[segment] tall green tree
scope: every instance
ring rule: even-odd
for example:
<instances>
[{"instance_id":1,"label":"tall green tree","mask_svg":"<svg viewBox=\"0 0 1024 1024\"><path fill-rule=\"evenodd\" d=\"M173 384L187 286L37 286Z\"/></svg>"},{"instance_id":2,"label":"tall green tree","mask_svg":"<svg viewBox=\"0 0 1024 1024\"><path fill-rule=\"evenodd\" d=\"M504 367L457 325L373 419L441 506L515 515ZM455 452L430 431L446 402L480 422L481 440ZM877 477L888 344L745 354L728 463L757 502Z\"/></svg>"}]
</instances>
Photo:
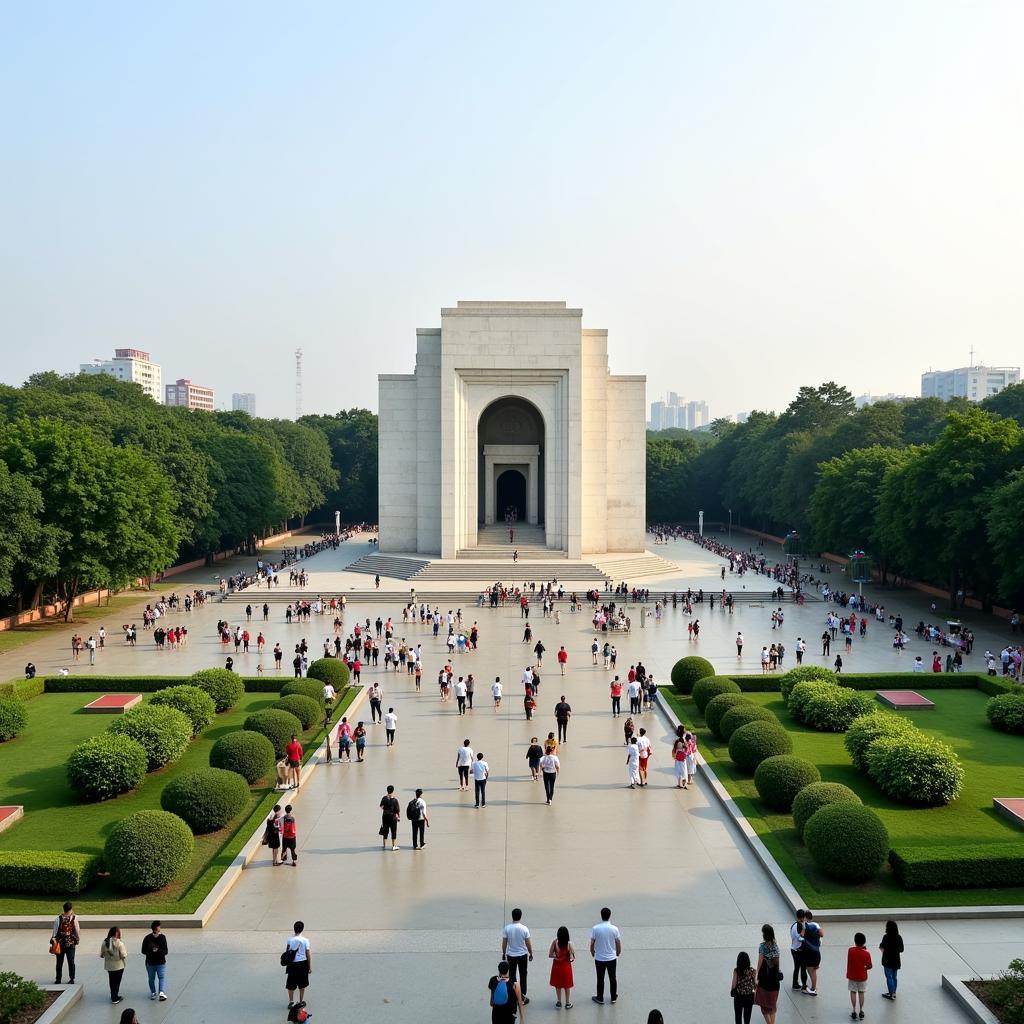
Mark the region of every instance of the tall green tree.
<instances>
[{"instance_id":1,"label":"tall green tree","mask_svg":"<svg viewBox=\"0 0 1024 1024\"><path fill-rule=\"evenodd\" d=\"M998 576L999 593L1014 605L1024 596L1024 549L1021 542L1024 537L1024 468L1012 471L1004 481L996 486L988 496L986 518L995 570Z\"/></svg>"}]
</instances>

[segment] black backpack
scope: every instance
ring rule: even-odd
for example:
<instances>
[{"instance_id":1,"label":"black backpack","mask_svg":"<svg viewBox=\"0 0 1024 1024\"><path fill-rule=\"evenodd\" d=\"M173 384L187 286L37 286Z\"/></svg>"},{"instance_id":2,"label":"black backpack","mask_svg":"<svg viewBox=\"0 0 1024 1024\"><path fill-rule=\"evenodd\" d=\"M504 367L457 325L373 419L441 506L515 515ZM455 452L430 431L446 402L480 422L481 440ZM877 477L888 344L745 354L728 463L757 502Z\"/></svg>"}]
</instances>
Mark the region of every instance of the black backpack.
<instances>
[{"instance_id":1,"label":"black backpack","mask_svg":"<svg viewBox=\"0 0 1024 1024\"><path fill-rule=\"evenodd\" d=\"M419 821L421 816L418 798L414 798L409 803L407 807L407 818L411 821Z\"/></svg>"}]
</instances>

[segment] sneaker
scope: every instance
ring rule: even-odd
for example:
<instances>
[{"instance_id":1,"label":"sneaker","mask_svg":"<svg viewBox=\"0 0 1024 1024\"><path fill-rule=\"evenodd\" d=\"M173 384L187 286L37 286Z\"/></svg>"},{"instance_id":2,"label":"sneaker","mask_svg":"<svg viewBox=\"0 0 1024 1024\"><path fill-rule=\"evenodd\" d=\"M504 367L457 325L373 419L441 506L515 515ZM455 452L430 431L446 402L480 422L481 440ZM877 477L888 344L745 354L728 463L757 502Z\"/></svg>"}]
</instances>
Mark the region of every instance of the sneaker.
<instances>
[{"instance_id":1,"label":"sneaker","mask_svg":"<svg viewBox=\"0 0 1024 1024\"><path fill-rule=\"evenodd\" d=\"M812 996L817 996L818 994L816 990L808 987L803 989L804 994Z\"/></svg>"},{"instance_id":2,"label":"sneaker","mask_svg":"<svg viewBox=\"0 0 1024 1024\"><path fill-rule=\"evenodd\" d=\"M152 991L149 998L154 1001L157 999L157 993L153 992Z\"/></svg>"},{"instance_id":3,"label":"sneaker","mask_svg":"<svg viewBox=\"0 0 1024 1024\"><path fill-rule=\"evenodd\" d=\"M613 1004L617 1001L618 997L618 995L616 995L611 998L610 1002Z\"/></svg>"},{"instance_id":4,"label":"sneaker","mask_svg":"<svg viewBox=\"0 0 1024 1024\"><path fill-rule=\"evenodd\" d=\"M165 1001L167 1000L167 996L162 990L159 994L159 1000L161 1001Z\"/></svg>"},{"instance_id":5,"label":"sneaker","mask_svg":"<svg viewBox=\"0 0 1024 1024\"><path fill-rule=\"evenodd\" d=\"M604 999L599 997L595 995L596 996L592 996L592 1002L600 1005L604 1005Z\"/></svg>"},{"instance_id":6,"label":"sneaker","mask_svg":"<svg viewBox=\"0 0 1024 1024\"><path fill-rule=\"evenodd\" d=\"M882 998L884 998L888 1000L892 1000L894 997L892 993L884 992L886 993L882 993Z\"/></svg>"},{"instance_id":7,"label":"sneaker","mask_svg":"<svg viewBox=\"0 0 1024 1024\"><path fill-rule=\"evenodd\" d=\"M393 845L391 849L393 850L391 851L397 851L401 848L397 845Z\"/></svg>"},{"instance_id":8,"label":"sneaker","mask_svg":"<svg viewBox=\"0 0 1024 1024\"><path fill-rule=\"evenodd\" d=\"M860 1020L863 1020L865 1015L863 1010L861 1010L858 1015Z\"/></svg>"}]
</instances>

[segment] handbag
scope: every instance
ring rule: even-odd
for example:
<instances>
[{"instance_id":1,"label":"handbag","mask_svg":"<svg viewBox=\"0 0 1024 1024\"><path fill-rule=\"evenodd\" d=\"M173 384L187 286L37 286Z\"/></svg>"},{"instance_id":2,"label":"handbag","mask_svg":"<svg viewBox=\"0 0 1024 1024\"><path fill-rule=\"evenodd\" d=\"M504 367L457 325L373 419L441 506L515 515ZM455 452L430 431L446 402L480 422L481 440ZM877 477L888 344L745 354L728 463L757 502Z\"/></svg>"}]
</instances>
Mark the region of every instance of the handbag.
<instances>
[{"instance_id":1,"label":"handbag","mask_svg":"<svg viewBox=\"0 0 1024 1024\"><path fill-rule=\"evenodd\" d=\"M49 953L53 955L60 955L62 952L62 947L60 941L56 936L52 936L50 940L49 949Z\"/></svg>"},{"instance_id":2,"label":"handbag","mask_svg":"<svg viewBox=\"0 0 1024 1024\"><path fill-rule=\"evenodd\" d=\"M378 835L382 837L387 835L389 830L383 825L379 828Z\"/></svg>"},{"instance_id":3,"label":"handbag","mask_svg":"<svg viewBox=\"0 0 1024 1024\"><path fill-rule=\"evenodd\" d=\"M286 947L285 951L281 954L280 961L281 966L286 967L286 968L292 965L297 954L297 948Z\"/></svg>"}]
</instances>

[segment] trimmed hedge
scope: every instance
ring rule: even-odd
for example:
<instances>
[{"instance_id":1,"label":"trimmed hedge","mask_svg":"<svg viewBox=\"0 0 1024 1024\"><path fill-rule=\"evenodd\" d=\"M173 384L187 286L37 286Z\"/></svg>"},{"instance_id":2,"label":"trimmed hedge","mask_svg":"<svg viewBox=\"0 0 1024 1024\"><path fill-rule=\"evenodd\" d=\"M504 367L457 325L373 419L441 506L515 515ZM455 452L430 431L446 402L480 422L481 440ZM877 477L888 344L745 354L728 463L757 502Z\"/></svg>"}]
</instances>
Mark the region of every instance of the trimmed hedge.
<instances>
[{"instance_id":1,"label":"trimmed hedge","mask_svg":"<svg viewBox=\"0 0 1024 1024\"><path fill-rule=\"evenodd\" d=\"M90 737L74 748L65 765L67 781L80 798L89 801L106 800L137 788L145 778L148 761L146 750L139 742L132 738L107 732Z\"/></svg>"},{"instance_id":2,"label":"trimmed hedge","mask_svg":"<svg viewBox=\"0 0 1024 1024\"><path fill-rule=\"evenodd\" d=\"M236 772L244 778L247 783L252 784L267 776L275 766L276 756L273 743L262 733L242 729L222 736L215 742L210 752L209 760L212 767Z\"/></svg>"},{"instance_id":3,"label":"trimmed hedge","mask_svg":"<svg viewBox=\"0 0 1024 1024\"><path fill-rule=\"evenodd\" d=\"M996 728L1002 731L1015 734L1024 734L1024 692L1007 693L992 697L986 704L986 715L991 724Z\"/></svg>"},{"instance_id":4,"label":"trimmed hedge","mask_svg":"<svg viewBox=\"0 0 1024 1024\"><path fill-rule=\"evenodd\" d=\"M212 697L204 690L197 686L184 684L185 685L174 686L158 691L149 701L150 706L166 706L175 708L187 716L191 722L193 736L197 736L213 723L216 715L216 706Z\"/></svg>"},{"instance_id":5,"label":"trimmed hedge","mask_svg":"<svg viewBox=\"0 0 1024 1024\"><path fill-rule=\"evenodd\" d=\"M289 712L299 719L304 731L322 722L324 715L324 706L306 695L297 693L291 693L281 698L271 705L271 709L277 709Z\"/></svg>"},{"instance_id":6,"label":"trimmed hedge","mask_svg":"<svg viewBox=\"0 0 1024 1024\"><path fill-rule=\"evenodd\" d=\"M793 688L797 683L811 681L837 682L839 678L835 672L822 666L802 665L791 669L778 678L779 690L784 700L788 703L789 697Z\"/></svg>"},{"instance_id":7,"label":"trimmed hedge","mask_svg":"<svg viewBox=\"0 0 1024 1024\"><path fill-rule=\"evenodd\" d=\"M42 851L30 850L0 851L0 891L36 893L50 895L73 895L81 892L95 879L101 864L101 857L97 854L88 854L51 850Z\"/></svg>"},{"instance_id":8,"label":"trimmed hedge","mask_svg":"<svg viewBox=\"0 0 1024 1024\"><path fill-rule=\"evenodd\" d=\"M714 666L705 658L698 656L687 656L678 660L673 666L671 673L671 681L677 693L687 694L691 693L694 686L699 680L715 675Z\"/></svg>"},{"instance_id":9,"label":"trimmed hedge","mask_svg":"<svg viewBox=\"0 0 1024 1024\"><path fill-rule=\"evenodd\" d=\"M195 842L189 827L180 817L163 810L145 810L128 816L115 824L105 843L104 861L112 881L123 888L135 891L153 891L164 887L190 863L194 850Z\"/></svg>"},{"instance_id":10,"label":"trimmed hedge","mask_svg":"<svg viewBox=\"0 0 1024 1024\"><path fill-rule=\"evenodd\" d=\"M801 790L793 800L792 815L797 833L802 838L807 821L820 809L825 806L838 803L862 805L861 798L850 788L840 783L822 781L812 783Z\"/></svg>"},{"instance_id":11,"label":"trimmed hedge","mask_svg":"<svg viewBox=\"0 0 1024 1024\"><path fill-rule=\"evenodd\" d=\"M914 735L882 738L872 743L867 752L868 772L884 793L895 800L926 806L942 806L959 797L963 783L963 769L959 759L949 745L916 729Z\"/></svg>"},{"instance_id":12,"label":"trimmed hedge","mask_svg":"<svg viewBox=\"0 0 1024 1024\"><path fill-rule=\"evenodd\" d=\"M349 670L347 664L339 658L321 658L312 662L307 669L307 677L325 683L331 683L339 693L349 685Z\"/></svg>"},{"instance_id":13,"label":"trimmed hedge","mask_svg":"<svg viewBox=\"0 0 1024 1024\"><path fill-rule=\"evenodd\" d=\"M947 889L1024 886L1024 851L1021 840L1012 842L994 843L976 846L936 847L912 847L891 850L889 857L890 863L897 878L904 887L910 889Z\"/></svg>"},{"instance_id":14,"label":"trimmed hedge","mask_svg":"<svg viewBox=\"0 0 1024 1024\"><path fill-rule=\"evenodd\" d=\"M823 873L841 881L860 882L874 878L888 856L890 847L888 831L879 816L869 808L851 803L832 803L818 809L806 823L803 834L804 842L812 858Z\"/></svg>"},{"instance_id":15,"label":"trimmed hedge","mask_svg":"<svg viewBox=\"0 0 1024 1024\"><path fill-rule=\"evenodd\" d=\"M802 758L785 754L767 757L757 766L754 776L754 783L760 797L771 808L785 812L790 811L795 798L801 790L810 785L821 781L821 775L816 766Z\"/></svg>"},{"instance_id":16,"label":"trimmed hedge","mask_svg":"<svg viewBox=\"0 0 1024 1024\"><path fill-rule=\"evenodd\" d=\"M237 772L209 766L184 772L165 786L161 794L161 807L183 819L195 834L206 834L224 827L247 806L251 794L246 780Z\"/></svg>"},{"instance_id":17,"label":"trimmed hedge","mask_svg":"<svg viewBox=\"0 0 1024 1024\"><path fill-rule=\"evenodd\" d=\"M8 741L16 737L27 723L27 713L22 701L14 697L0 697L0 742Z\"/></svg>"},{"instance_id":18,"label":"trimmed hedge","mask_svg":"<svg viewBox=\"0 0 1024 1024\"><path fill-rule=\"evenodd\" d=\"M277 709L267 709L252 713L245 720L242 729L264 735L273 744L276 758L284 756L286 747L292 736L301 734L303 730L299 719L289 712Z\"/></svg>"},{"instance_id":19,"label":"trimmed hedge","mask_svg":"<svg viewBox=\"0 0 1024 1024\"><path fill-rule=\"evenodd\" d=\"M722 693L712 698L705 707L703 714L706 723L711 732L720 739L725 738L720 731L721 721L726 712L739 705L752 705L751 700L742 694L734 693Z\"/></svg>"},{"instance_id":20,"label":"trimmed hedge","mask_svg":"<svg viewBox=\"0 0 1024 1024\"><path fill-rule=\"evenodd\" d=\"M316 680L306 679L293 679L285 683L280 689L280 696L301 695L314 700L318 705L322 714L325 704L323 692L323 683Z\"/></svg>"},{"instance_id":21,"label":"trimmed hedge","mask_svg":"<svg viewBox=\"0 0 1024 1024\"><path fill-rule=\"evenodd\" d=\"M197 686L209 694L214 701L218 713L222 713L232 708L243 697L245 690L245 686L240 677L235 673L226 669L212 668L196 672L189 680L190 684Z\"/></svg>"},{"instance_id":22,"label":"trimmed hedge","mask_svg":"<svg viewBox=\"0 0 1024 1024\"><path fill-rule=\"evenodd\" d=\"M37 676L31 679L17 679L6 682L0 683L0 695L15 697L25 701L41 695L45 690L45 677Z\"/></svg>"},{"instance_id":23,"label":"trimmed hedge","mask_svg":"<svg viewBox=\"0 0 1024 1024\"><path fill-rule=\"evenodd\" d=\"M56 693L80 692L119 693L127 692L149 693L180 684L190 683L191 679L187 676L113 676L90 675L78 676L37 677L29 681L16 680L13 684L1 684L18 688L14 691L26 699L43 692ZM245 693L277 693L280 688L280 677L269 676L239 677L243 681ZM20 687L24 684L40 688L23 693Z\"/></svg>"},{"instance_id":24,"label":"trimmed hedge","mask_svg":"<svg viewBox=\"0 0 1024 1024\"><path fill-rule=\"evenodd\" d=\"M852 722L844 737L844 745L855 767L862 772L868 772L867 754L872 742L885 737L908 737L917 732L917 727L907 719L894 713L877 709L871 713L860 717Z\"/></svg>"},{"instance_id":25,"label":"trimmed hedge","mask_svg":"<svg viewBox=\"0 0 1024 1024\"><path fill-rule=\"evenodd\" d=\"M780 724L776 715L767 708L750 702L745 704L738 704L727 710L721 719L719 730L722 740L728 742L737 729L752 722L760 721Z\"/></svg>"},{"instance_id":26,"label":"trimmed hedge","mask_svg":"<svg viewBox=\"0 0 1024 1024\"><path fill-rule=\"evenodd\" d=\"M753 773L761 762L770 756L792 753L792 742L790 736L782 726L776 722L762 721L753 721L737 729L731 736L728 747L730 756L737 768L748 773Z\"/></svg>"},{"instance_id":27,"label":"trimmed hedge","mask_svg":"<svg viewBox=\"0 0 1024 1024\"><path fill-rule=\"evenodd\" d=\"M126 736L139 742L146 752L149 771L154 771L180 758L192 740L192 723L184 713L173 707L163 707L146 704L127 711L112 723L107 731L114 735Z\"/></svg>"},{"instance_id":28,"label":"trimmed hedge","mask_svg":"<svg viewBox=\"0 0 1024 1024\"><path fill-rule=\"evenodd\" d=\"M873 711L877 705L871 695L842 687L827 681L804 681L796 684L792 689L788 705L791 714L799 723L819 731L834 732L845 732L855 719Z\"/></svg>"},{"instance_id":29,"label":"trimmed hedge","mask_svg":"<svg viewBox=\"0 0 1024 1024\"><path fill-rule=\"evenodd\" d=\"M708 703L713 697L723 694L741 694L740 687L731 679L712 675L699 680L692 686L692 698L699 711L703 714Z\"/></svg>"}]
</instances>

